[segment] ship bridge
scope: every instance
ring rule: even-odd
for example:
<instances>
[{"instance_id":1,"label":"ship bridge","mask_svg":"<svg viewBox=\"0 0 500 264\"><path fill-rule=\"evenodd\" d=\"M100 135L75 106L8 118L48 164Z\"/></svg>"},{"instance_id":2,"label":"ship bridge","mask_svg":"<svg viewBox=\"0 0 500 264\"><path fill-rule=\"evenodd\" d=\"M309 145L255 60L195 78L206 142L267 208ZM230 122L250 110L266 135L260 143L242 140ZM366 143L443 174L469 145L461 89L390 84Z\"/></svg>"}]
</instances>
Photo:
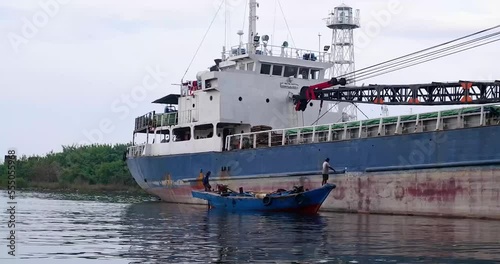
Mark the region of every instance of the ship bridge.
<instances>
[{"instance_id":1,"label":"ship bridge","mask_svg":"<svg viewBox=\"0 0 500 264\"><path fill-rule=\"evenodd\" d=\"M221 71L230 70L243 70L265 75L287 77L291 77L303 79L323 79L325 75L325 71L333 66L331 55L328 51L330 46L325 46L324 51L293 48L289 47L286 41L280 46L268 45L269 36L264 35L260 43L261 37L257 35L254 39L254 43L241 44L233 47L228 51L224 49L222 55L222 61L217 66ZM254 53L249 53L252 49Z\"/></svg>"}]
</instances>

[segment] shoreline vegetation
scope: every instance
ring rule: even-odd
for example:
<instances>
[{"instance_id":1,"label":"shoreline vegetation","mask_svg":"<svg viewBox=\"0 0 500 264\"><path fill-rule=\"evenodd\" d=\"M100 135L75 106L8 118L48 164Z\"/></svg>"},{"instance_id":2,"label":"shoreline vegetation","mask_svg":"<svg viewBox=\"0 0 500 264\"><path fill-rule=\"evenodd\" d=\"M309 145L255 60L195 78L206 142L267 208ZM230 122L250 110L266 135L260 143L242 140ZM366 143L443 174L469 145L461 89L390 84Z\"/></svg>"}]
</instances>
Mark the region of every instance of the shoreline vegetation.
<instances>
[{"instance_id":1,"label":"shoreline vegetation","mask_svg":"<svg viewBox=\"0 0 500 264\"><path fill-rule=\"evenodd\" d=\"M127 168L126 164L123 158L126 150L129 145L125 144L108 145L104 144L95 144L86 146L63 146L63 151L57 153L51 152L43 156L18 156L15 173L16 173L16 190L33 191L67 192L100 193L126 193L144 195L148 195L135 182ZM8 173L6 164L0 164L0 189L6 190L8 182Z\"/></svg>"}]
</instances>

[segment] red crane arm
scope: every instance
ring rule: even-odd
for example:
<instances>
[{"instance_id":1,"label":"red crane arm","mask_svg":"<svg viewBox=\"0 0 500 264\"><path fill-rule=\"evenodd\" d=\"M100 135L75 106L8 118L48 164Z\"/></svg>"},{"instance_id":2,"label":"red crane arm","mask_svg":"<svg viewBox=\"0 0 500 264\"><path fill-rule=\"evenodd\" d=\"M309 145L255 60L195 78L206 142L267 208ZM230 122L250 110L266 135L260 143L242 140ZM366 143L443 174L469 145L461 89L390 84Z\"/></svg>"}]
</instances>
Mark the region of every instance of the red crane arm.
<instances>
[{"instance_id":1,"label":"red crane arm","mask_svg":"<svg viewBox=\"0 0 500 264\"><path fill-rule=\"evenodd\" d=\"M295 109L297 111L301 110L304 111L309 101L318 99L314 91L326 89L336 85L345 85L346 83L346 79L344 78L339 79L333 78L332 79L326 82L321 83L310 86L305 86L301 88L300 95L299 95L301 99L297 102Z\"/></svg>"},{"instance_id":2,"label":"red crane arm","mask_svg":"<svg viewBox=\"0 0 500 264\"><path fill-rule=\"evenodd\" d=\"M487 104L500 102L500 80L481 82L462 81L445 83L441 82L435 82L423 84L381 85L372 85L357 87L353 86L347 87L343 86L344 80L337 81L335 78L329 81L311 86L303 86L299 94L293 96L296 111L303 111L307 108L307 104L312 100L358 103L401 105L447 105L470 104ZM333 89L327 88L340 84L342 85Z\"/></svg>"}]
</instances>

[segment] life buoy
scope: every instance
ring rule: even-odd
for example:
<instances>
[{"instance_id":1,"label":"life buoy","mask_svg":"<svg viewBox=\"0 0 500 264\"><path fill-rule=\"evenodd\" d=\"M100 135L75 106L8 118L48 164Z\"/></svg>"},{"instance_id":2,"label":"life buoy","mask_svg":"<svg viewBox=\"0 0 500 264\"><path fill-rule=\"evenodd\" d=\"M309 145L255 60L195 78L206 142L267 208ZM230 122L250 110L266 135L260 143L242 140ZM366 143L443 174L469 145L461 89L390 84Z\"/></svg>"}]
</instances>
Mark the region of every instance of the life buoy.
<instances>
[{"instance_id":1,"label":"life buoy","mask_svg":"<svg viewBox=\"0 0 500 264\"><path fill-rule=\"evenodd\" d=\"M302 194L298 194L297 196L296 194L295 200L299 205L303 204L305 200L305 196Z\"/></svg>"},{"instance_id":2,"label":"life buoy","mask_svg":"<svg viewBox=\"0 0 500 264\"><path fill-rule=\"evenodd\" d=\"M267 196L263 198L263 203L265 206L269 206L272 202L272 198L268 196Z\"/></svg>"}]
</instances>

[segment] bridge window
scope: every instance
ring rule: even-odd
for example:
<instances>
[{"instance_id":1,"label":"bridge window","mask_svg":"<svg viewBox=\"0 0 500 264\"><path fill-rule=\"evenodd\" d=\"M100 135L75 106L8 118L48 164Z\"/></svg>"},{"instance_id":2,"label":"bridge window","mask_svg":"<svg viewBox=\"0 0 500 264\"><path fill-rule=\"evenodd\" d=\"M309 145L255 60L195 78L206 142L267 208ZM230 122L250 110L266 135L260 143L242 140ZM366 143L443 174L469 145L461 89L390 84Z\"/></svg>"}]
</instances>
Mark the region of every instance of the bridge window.
<instances>
[{"instance_id":1,"label":"bridge window","mask_svg":"<svg viewBox=\"0 0 500 264\"><path fill-rule=\"evenodd\" d=\"M269 75L271 71L271 65L269 64L263 64L261 65L261 69L260 73L262 74Z\"/></svg>"},{"instance_id":2,"label":"bridge window","mask_svg":"<svg viewBox=\"0 0 500 264\"><path fill-rule=\"evenodd\" d=\"M272 75L277 76L282 76L283 68L283 66L279 65L273 65Z\"/></svg>"},{"instance_id":3,"label":"bridge window","mask_svg":"<svg viewBox=\"0 0 500 264\"><path fill-rule=\"evenodd\" d=\"M307 68L300 68L299 73L299 78L304 79L309 79L309 70L311 69Z\"/></svg>"},{"instance_id":4,"label":"bridge window","mask_svg":"<svg viewBox=\"0 0 500 264\"><path fill-rule=\"evenodd\" d=\"M297 78L297 75L298 67L294 66L286 66L285 69L284 77L292 77L292 76L296 78Z\"/></svg>"}]
</instances>

